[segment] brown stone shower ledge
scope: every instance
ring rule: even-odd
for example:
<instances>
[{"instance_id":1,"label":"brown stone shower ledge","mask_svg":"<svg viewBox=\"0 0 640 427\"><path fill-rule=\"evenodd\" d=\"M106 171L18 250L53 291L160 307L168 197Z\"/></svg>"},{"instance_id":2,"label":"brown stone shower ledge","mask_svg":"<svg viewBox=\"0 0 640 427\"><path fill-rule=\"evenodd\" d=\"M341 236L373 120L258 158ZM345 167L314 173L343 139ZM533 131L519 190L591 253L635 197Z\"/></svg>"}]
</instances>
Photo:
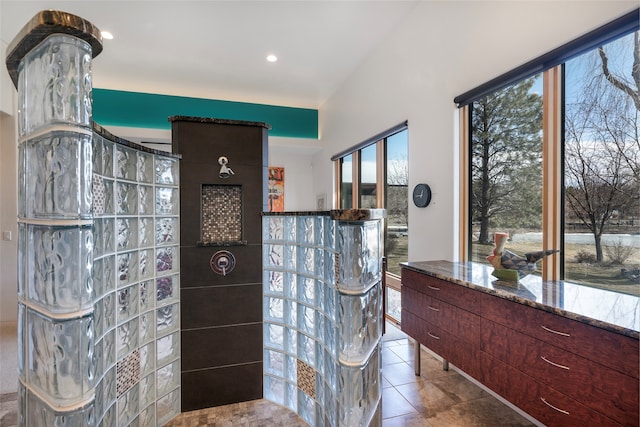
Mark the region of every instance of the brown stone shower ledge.
<instances>
[{"instance_id":1,"label":"brown stone shower ledge","mask_svg":"<svg viewBox=\"0 0 640 427\"><path fill-rule=\"evenodd\" d=\"M18 66L25 55L51 34L65 34L80 38L90 44L92 49L92 55L94 59L103 50L102 37L98 28L90 22L78 16L66 12L53 10L44 10L37 13L19 32L7 48L6 66L12 81L17 89L18 83Z\"/></svg>"},{"instance_id":2,"label":"brown stone shower ledge","mask_svg":"<svg viewBox=\"0 0 640 427\"><path fill-rule=\"evenodd\" d=\"M108 131L98 123L92 121L93 132L112 142L140 151L157 155L178 159L182 158L181 154L178 154L154 149L132 142L120 137L114 135Z\"/></svg>"},{"instance_id":3,"label":"brown stone shower ledge","mask_svg":"<svg viewBox=\"0 0 640 427\"><path fill-rule=\"evenodd\" d=\"M244 246L248 245L248 241L247 240L244 240L240 241L226 241L208 242L204 242L200 241L196 242L195 246L200 247L205 247L228 246Z\"/></svg>"},{"instance_id":4,"label":"brown stone shower ledge","mask_svg":"<svg viewBox=\"0 0 640 427\"><path fill-rule=\"evenodd\" d=\"M239 120L226 119L212 118L203 117L185 116L177 115L168 117L168 121L172 122L179 121L191 122L204 123L209 123L230 125L249 126L254 126L263 127L269 130L272 128L270 124L262 122L245 121Z\"/></svg>"}]
</instances>

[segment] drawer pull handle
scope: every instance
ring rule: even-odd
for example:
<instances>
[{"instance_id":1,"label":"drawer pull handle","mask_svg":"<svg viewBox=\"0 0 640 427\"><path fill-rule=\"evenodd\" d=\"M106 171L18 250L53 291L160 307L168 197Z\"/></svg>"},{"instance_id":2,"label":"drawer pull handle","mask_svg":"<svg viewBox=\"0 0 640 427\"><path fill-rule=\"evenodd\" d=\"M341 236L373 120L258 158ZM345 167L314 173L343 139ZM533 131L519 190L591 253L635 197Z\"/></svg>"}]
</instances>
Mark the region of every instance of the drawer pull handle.
<instances>
[{"instance_id":1,"label":"drawer pull handle","mask_svg":"<svg viewBox=\"0 0 640 427\"><path fill-rule=\"evenodd\" d=\"M560 335L562 336L569 337L572 336L568 333L567 333L556 331L547 327L543 325L540 326L545 330L554 334Z\"/></svg>"},{"instance_id":2,"label":"drawer pull handle","mask_svg":"<svg viewBox=\"0 0 640 427\"><path fill-rule=\"evenodd\" d=\"M570 415L570 413L569 412L556 407L553 405L549 403L542 397L540 397L540 400L545 404L551 408L557 411L566 415Z\"/></svg>"},{"instance_id":3,"label":"drawer pull handle","mask_svg":"<svg viewBox=\"0 0 640 427\"><path fill-rule=\"evenodd\" d=\"M439 288L434 286L428 285L427 287L432 290L438 291L441 289Z\"/></svg>"},{"instance_id":4,"label":"drawer pull handle","mask_svg":"<svg viewBox=\"0 0 640 427\"><path fill-rule=\"evenodd\" d=\"M429 332L428 331L428 335L433 338L439 340L440 340L440 337L437 336Z\"/></svg>"},{"instance_id":5,"label":"drawer pull handle","mask_svg":"<svg viewBox=\"0 0 640 427\"><path fill-rule=\"evenodd\" d=\"M543 356L540 356L542 360L556 367L567 370L569 370L571 369L567 366L555 363L549 360Z\"/></svg>"},{"instance_id":6,"label":"drawer pull handle","mask_svg":"<svg viewBox=\"0 0 640 427\"><path fill-rule=\"evenodd\" d=\"M440 309L430 306L428 306L429 309L433 311L439 312L440 310Z\"/></svg>"}]
</instances>

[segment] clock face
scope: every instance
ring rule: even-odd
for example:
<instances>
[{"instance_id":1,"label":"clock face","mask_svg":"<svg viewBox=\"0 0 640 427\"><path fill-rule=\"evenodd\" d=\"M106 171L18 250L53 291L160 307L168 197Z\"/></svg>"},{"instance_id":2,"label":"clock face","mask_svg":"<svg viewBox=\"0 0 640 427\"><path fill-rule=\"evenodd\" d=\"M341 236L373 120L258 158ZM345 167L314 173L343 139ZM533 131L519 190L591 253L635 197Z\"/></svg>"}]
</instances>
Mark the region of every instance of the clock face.
<instances>
[{"instance_id":1,"label":"clock face","mask_svg":"<svg viewBox=\"0 0 640 427\"><path fill-rule=\"evenodd\" d=\"M414 204L418 207L424 208L424 207L428 206L431 200L431 190L429 185L421 183L422 184L418 184L414 187L413 194L413 200Z\"/></svg>"}]
</instances>

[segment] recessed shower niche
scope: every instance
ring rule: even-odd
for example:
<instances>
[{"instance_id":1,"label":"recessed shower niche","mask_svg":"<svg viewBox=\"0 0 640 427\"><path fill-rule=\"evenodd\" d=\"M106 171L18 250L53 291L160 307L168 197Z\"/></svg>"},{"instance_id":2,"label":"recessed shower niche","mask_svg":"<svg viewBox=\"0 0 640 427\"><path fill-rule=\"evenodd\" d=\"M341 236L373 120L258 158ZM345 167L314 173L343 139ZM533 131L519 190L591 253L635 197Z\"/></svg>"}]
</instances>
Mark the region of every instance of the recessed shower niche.
<instances>
[{"instance_id":1,"label":"recessed shower niche","mask_svg":"<svg viewBox=\"0 0 640 427\"><path fill-rule=\"evenodd\" d=\"M201 229L202 237L201 243L207 245L218 244L242 243L242 186L238 185L217 185L203 184L201 196L202 230Z\"/></svg>"}]
</instances>

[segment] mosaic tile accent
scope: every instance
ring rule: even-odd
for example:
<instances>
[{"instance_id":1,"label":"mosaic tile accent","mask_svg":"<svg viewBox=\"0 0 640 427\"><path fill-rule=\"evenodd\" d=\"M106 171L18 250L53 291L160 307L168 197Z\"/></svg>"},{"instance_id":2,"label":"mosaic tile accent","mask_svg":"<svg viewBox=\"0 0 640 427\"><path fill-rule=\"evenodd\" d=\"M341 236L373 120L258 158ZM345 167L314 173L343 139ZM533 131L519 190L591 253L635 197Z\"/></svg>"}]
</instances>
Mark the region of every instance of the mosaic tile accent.
<instances>
[{"instance_id":1,"label":"mosaic tile accent","mask_svg":"<svg viewBox=\"0 0 640 427\"><path fill-rule=\"evenodd\" d=\"M297 384L299 389L312 398L315 399L316 395L316 373L313 367L303 361L298 359L297 362Z\"/></svg>"},{"instance_id":2,"label":"mosaic tile accent","mask_svg":"<svg viewBox=\"0 0 640 427\"><path fill-rule=\"evenodd\" d=\"M103 177L97 174L93 174L93 180L92 184L93 194L93 211L94 215L103 215L105 211L105 204L106 196L105 191L106 193Z\"/></svg>"},{"instance_id":3,"label":"mosaic tile accent","mask_svg":"<svg viewBox=\"0 0 640 427\"><path fill-rule=\"evenodd\" d=\"M202 243L241 241L242 237L242 187L240 186L203 185L201 202L202 204Z\"/></svg>"},{"instance_id":4,"label":"mosaic tile accent","mask_svg":"<svg viewBox=\"0 0 640 427\"><path fill-rule=\"evenodd\" d=\"M136 349L116 364L116 374L117 380L116 391L118 399L121 396L139 382L141 377L140 372L140 353L138 349Z\"/></svg>"}]
</instances>

